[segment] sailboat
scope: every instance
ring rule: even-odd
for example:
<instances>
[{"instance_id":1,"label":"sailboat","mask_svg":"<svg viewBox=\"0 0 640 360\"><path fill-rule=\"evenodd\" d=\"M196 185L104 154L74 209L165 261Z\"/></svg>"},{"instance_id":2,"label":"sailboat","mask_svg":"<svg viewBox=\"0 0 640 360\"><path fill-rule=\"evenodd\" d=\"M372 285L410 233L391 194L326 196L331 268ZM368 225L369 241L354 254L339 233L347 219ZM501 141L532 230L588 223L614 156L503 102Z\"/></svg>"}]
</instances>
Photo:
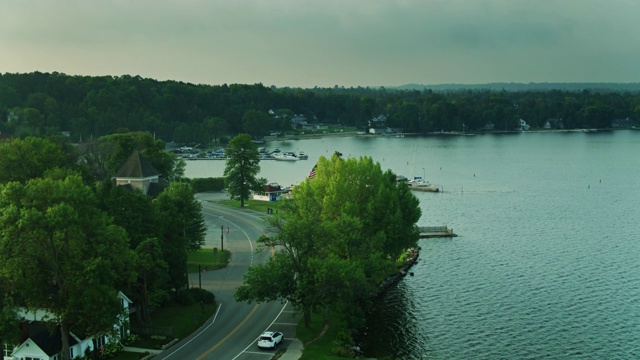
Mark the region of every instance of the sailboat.
<instances>
[{"instance_id":1,"label":"sailboat","mask_svg":"<svg viewBox=\"0 0 640 360\"><path fill-rule=\"evenodd\" d=\"M414 176L406 181L408 188L413 191L432 192L439 192L440 188L436 185L430 183L423 178L425 177ZM414 159L413 163L415 167L415 160L417 151L414 147ZM427 173L423 167L423 169L424 175ZM413 169L412 172L413 174Z\"/></svg>"}]
</instances>

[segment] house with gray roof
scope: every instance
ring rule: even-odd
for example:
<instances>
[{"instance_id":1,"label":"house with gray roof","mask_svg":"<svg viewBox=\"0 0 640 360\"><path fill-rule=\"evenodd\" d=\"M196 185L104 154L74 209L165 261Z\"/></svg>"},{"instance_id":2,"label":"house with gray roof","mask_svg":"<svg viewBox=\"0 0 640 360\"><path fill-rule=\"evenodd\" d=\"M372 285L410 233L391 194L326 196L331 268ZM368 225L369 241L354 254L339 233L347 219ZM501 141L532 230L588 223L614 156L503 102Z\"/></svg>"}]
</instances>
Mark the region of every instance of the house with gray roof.
<instances>
[{"instance_id":1,"label":"house with gray roof","mask_svg":"<svg viewBox=\"0 0 640 360\"><path fill-rule=\"evenodd\" d=\"M160 194L168 186L168 182L160 177L161 174L137 151L135 150L116 174L113 180L116 185L129 187L132 191L136 189L141 191L146 195L154 197Z\"/></svg>"}]
</instances>

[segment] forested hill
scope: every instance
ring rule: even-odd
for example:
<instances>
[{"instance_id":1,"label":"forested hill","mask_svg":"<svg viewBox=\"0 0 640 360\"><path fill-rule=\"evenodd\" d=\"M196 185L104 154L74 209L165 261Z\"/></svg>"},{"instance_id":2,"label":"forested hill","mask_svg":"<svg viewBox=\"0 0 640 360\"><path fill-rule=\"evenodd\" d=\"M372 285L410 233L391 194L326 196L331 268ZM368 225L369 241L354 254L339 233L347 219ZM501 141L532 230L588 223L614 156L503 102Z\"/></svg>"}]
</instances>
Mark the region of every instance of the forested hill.
<instances>
[{"instance_id":1,"label":"forested hill","mask_svg":"<svg viewBox=\"0 0 640 360\"><path fill-rule=\"evenodd\" d=\"M211 139L245 132L259 138L273 131L291 131L294 116L311 124L336 124L364 128L370 125L394 128L408 132L425 133L435 131L479 131L489 123L497 129L513 130L522 118L533 127L543 127L550 119L555 126L561 123L564 128L610 128L614 120L624 119L623 124L635 124L640 117L640 92L587 89L567 89L511 91L504 87L498 89L476 88L426 88L407 90L388 88L346 88L342 87L306 89L265 87L261 84L202 85L173 81L162 81L134 76L72 76L59 73L33 73L25 74L0 74L0 134L17 137L38 136L68 132L72 141L86 140L121 131L147 131L166 141L207 143ZM374 117L386 121L371 122Z\"/></svg>"},{"instance_id":2,"label":"forested hill","mask_svg":"<svg viewBox=\"0 0 640 360\"><path fill-rule=\"evenodd\" d=\"M640 91L640 83L564 83L517 83L495 82L497 83L473 84L441 84L431 85L409 84L396 87L399 90L419 90L430 89L436 91L482 90L503 91L548 91L552 90L571 91L581 91L586 90L595 91L626 92L624 91L636 92Z\"/></svg>"}]
</instances>

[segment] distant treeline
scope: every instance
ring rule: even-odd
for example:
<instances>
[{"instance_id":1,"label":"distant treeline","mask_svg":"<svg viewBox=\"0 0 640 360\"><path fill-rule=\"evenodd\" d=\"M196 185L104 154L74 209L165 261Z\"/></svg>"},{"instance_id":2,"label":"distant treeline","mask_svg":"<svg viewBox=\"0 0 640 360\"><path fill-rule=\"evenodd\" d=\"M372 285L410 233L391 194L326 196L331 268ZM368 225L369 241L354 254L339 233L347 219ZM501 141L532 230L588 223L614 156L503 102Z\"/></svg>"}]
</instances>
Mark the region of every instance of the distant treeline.
<instances>
[{"instance_id":1,"label":"distant treeline","mask_svg":"<svg viewBox=\"0 0 640 360\"><path fill-rule=\"evenodd\" d=\"M505 85L496 90L495 84L467 86L441 85L431 88L414 85L412 89L369 87L346 88L342 87L305 89L266 87L261 84L200 85L174 81L161 81L135 76L71 76L60 73L33 73L25 74L0 74L0 132L14 137L43 136L67 131L73 141L84 141L104 135L125 131L148 131L164 141L204 143L243 132L259 138L273 131L290 131L293 115L303 115L310 124L325 123L364 129L370 125L389 127L407 132L460 131L478 131L492 123L496 130L513 130L522 118L533 127L542 127L551 119L563 120L550 123L567 128L610 128L615 119L629 119L626 123L635 123L640 117L640 95L637 84L619 84L618 88L605 84L566 85L550 83L548 89L534 89L525 84L521 91L508 91ZM385 121L371 122L376 117Z\"/></svg>"}]
</instances>

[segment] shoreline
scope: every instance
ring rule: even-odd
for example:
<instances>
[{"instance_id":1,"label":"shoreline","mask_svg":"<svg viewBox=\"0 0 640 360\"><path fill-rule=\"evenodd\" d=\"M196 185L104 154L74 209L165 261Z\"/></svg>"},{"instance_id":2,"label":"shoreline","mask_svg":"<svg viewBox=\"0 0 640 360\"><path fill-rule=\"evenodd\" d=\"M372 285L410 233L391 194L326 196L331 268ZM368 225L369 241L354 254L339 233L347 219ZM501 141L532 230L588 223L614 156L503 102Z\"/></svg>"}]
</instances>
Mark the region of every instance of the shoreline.
<instances>
[{"instance_id":1,"label":"shoreline","mask_svg":"<svg viewBox=\"0 0 640 360\"><path fill-rule=\"evenodd\" d=\"M444 136L465 136L486 135L532 133L592 133L607 132L623 130L630 130L635 131L640 130L640 128L621 128L617 129L611 128L604 128L600 129L594 128L581 128L579 129L539 129L522 131L518 130L502 130L471 132L458 132L454 131L448 132L438 132L418 133L412 132L404 133L404 132L384 134L359 134L353 131L347 132L336 132L312 134L303 134L289 135L282 137L268 136L263 138L265 142L296 140L314 139L330 137L360 137L364 138L369 137L399 137L421 137Z\"/></svg>"}]
</instances>

